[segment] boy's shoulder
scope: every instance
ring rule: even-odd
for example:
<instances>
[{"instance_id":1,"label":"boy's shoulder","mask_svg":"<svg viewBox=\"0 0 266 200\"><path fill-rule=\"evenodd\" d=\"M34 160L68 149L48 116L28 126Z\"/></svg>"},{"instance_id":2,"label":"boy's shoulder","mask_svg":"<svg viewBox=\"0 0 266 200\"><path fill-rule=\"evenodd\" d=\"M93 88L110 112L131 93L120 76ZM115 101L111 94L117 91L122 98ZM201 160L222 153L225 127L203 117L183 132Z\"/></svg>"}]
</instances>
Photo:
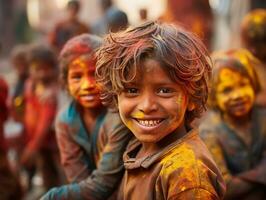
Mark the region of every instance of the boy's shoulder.
<instances>
[{"instance_id":1,"label":"boy's shoulder","mask_svg":"<svg viewBox=\"0 0 266 200\"><path fill-rule=\"evenodd\" d=\"M129 130L124 124L121 119L119 113L108 109L105 115L101 125L101 132L100 130L101 135L104 135L104 137L108 137L110 139L119 140L122 138L123 138L128 141L129 140L125 138L131 138L132 136L132 135Z\"/></svg>"},{"instance_id":2,"label":"boy's shoulder","mask_svg":"<svg viewBox=\"0 0 266 200\"><path fill-rule=\"evenodd\" d=\"M201 138L204 138L210 136L210 132L212 136L215 136L217 133L219 136L219 130L220 130L223 123L223 121L219 112L217 111L209 110L206 115L203 119L199 126L199 133Z\"/></svg>"},{"instance_id":3,"label":"boy's shoulder","mask_svg":"<svg viewBox=\"0 0 266 200\"><path fill-rule=\"evenodd\" d=\"M195 168L195 166L198 166L198 161L211 160L212 162L212 158L207 148L203 142L200 138L198 134L198 130L197 129L193 129L186 135L178 141L172 144L170 148L166 149L166 153L163 156L160 162L166 169L172 165L171 169L184 168L185 165L188 168Z\"/></svg>"},{"instance_id":4,"label":"boy's shoulder","mask_svg":"<svg viewBox=\"0 0 266 200\"><path fill-rule=\"evenodd\" d=\"M219 196L223 195L224 187L224 183L220 172L218 168L212 158L207 148L200 138L199 139L198 131L194 130L193 132L183 138L183 141L174 145L172 149L159 161L162 166L159 177L161 182L166 185L170 182L174 182L170 187L181 190L180 191L176 191L173 193L180 193L187 190L196 189L201 189L207 191L214 196Z\"/></svg>"},{"instance_id":5,"label":"boy's shoulder","mask_svg":"<svg viewBox=\"0 0 266 200\"><path fill-rule=\"evenodd\" d=\"M105 116L103 123L103 125L108 131L108 129L112 129L116 127L117 126L123 125L124 126L123 122L121 120L119 113L112 110L108 109Z\"/></svg>"}]
</instances>

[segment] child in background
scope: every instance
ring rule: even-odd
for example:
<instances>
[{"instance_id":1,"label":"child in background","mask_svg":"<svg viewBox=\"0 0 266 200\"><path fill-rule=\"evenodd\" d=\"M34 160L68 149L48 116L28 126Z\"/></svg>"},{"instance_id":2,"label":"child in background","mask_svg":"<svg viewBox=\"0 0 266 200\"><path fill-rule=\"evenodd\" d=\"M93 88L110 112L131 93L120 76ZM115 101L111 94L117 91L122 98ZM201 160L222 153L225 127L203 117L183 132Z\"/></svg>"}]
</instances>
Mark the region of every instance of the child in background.
<instances>
[{"instance_id":1,"label":"child in background","mask_svg":"<svg viewBox=\"0 0 266 200\"><path fill-rule=\"evenodd\" d=\"M152 199L221 199L225 190L222 177L206 147L199 137L197 131L190 128L190 122L201 113L204 108L208 92L207 82L211 71L208 54L201 42L195 36L179 27L151 22L134 28L108 36L97 54L97 64L96 71L97 79L102 86L104 91L103 100L107 101L110 105L117 106L122 120L125 124L137 138L129 144L123 157L126 170L121 185L118 199L132 200L141 199L147 200Z\"/></svg>"},{"instance_id":2,"label":"child in background","mask_svg":"<svg viewBox=\"0 0 266 200\"><path fill-rule=\"evenodd\" d=\"M105 200L110 197L119 184L123 174L124 170L123 166L122 155L128 142L131 137L128 130L123 124L120 119L118 113L113 113L107 110L102 104L100 98L100 89L95 80L95 66L96 62L95 55L95 50L101 45L101 39L96 36L87 34L83 34L68 41L62 50L59 58L60 62L61 76L63 83L72 98L71 102L63 108L57 117L56 124L56 132L61 158L61 162L63 166L68 180L70 184L50 190L42 199L91 199L96 200L100 199Z\"/></svg>"},{"instance_id":3,"label":"child in background","mask_svg":"<svg viewBox=\"0 0 266 200\"><path fill-rule=\"evenodd\" d=\"M254 65L256 71L260 80L262 89L259 94L256 95L256 103L261 106L266 107L266 83L265 79L266 75L266 9L256 9L247 14L243 20L241 26L241 39L244 47L248 49L261 63L258 62L256 65Z\"/></svg>"},{"instance_id":4,"label":"child in background","mask_svg":"<svg viewBox=\"0 0 266 200\"><path fill-rule=\"evenodd\" d=\"M11 200L15 199L17 200L22 199L22 192L17 177L12 173L7 156L7 146L5 142L4 133L4 122L7 120L8 116L7 100L8 94L8 88L7 84L1 76L0 79L0 130L0 194L1 200Z\"/></svg>"},{"instance_id":5,"label":"child in background","mask_svg":"<svg viewBox=\"0 0 266 200\"><path fill-rule=\"evenodd\" d=\"M57 23L52 31L49 35L49 39L48 37L50 43L54 48L57 54L58 53L59 53L63 47L66 42L73 37L81 34L90 32L90 30L88 26L79 20L79 14L81 6L80 2L77 0L70 0L67 2L66 9L66 19L63 20Z\"/></svg>"},{"instance_id":6,"label":"child in background","mask_svg":"<svg viewBox=\"0 0 266 200\"><path fill-rule=\"evenodd\" d=\"M32 173L34 172L33 168L36 167L41 171L45 189L47 190L51 187L55 186L59 184L59 177L56 162L58 155L56 145L54 126L54 120L56 115L57 105L57 94L58 88L56 78L57 80L57 62L54 53L50 48L43 45L33 45L30 50L28 59L30 68L30 80L27 81L25 88L25 114L24 118L25 136L25 146L22 153L20 161L22 165Z\"/></svg>"},{"instance_id":7,"label":"child in background","mask_svg":"<svg viewBox=\"0 0 266 200\"><path fill-rule=\"evenodd\" d=\"M14 87L15 87L13 92L11 96L11 116L17 121L22 122L23 120L25 106L24 105L24 89L25 83L28 77L28 64L27 59L28 47L25 45L19 45L15 46L11 53L11 61L15 70L16 70L17 80Z\"/></svg>"},{"instance_id":8,"label":"child in background","mask_svg":"<svg viewBox=\"0 0 266 200\"><path fill-rule=\"evenodd\" d=\"M266 179L266 125L265 127L266 114L265 109L259 108L254 105L255 97L259 93L260 87L256 73L246 51L241 49L217 53L214 57L214 65L212 82L212 88L210 98L210 106L213 110L200 125L200 134L212 153L215 160L221 170L227 184L226 199L244 199L242 200L254 199L258 200L265 199Z\"/></svg>"}]
</instances>

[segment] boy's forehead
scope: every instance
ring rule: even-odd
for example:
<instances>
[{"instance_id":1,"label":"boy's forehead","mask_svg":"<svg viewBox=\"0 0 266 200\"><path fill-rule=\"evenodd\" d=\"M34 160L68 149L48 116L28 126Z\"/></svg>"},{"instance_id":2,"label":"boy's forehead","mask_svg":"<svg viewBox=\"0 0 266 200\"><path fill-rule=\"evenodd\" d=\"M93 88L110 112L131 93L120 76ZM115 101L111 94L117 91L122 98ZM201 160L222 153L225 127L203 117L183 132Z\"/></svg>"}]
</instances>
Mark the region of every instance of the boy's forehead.
<instances>
[{"instance_id":1,"label":"boy's forehead","mask_svg":"<svg viewBox=\"0 0 266 200\"><path fill-rule=\"evenodd\" d=\"M134 77L131 82L136 82L141 81L144 75L152 73L155 69L157 67L162 68L159 62L154 59L150 58L146 58L148 59L141 60L137 65L131 65L128 71L127 78L130 79L133 77ZM137 68L134 68L135 67Z\"/></svg>"},{"instance_id":2,"label":"boy's forehead","mask_svg":"<svg viewBox=\"0 0 266 200\"><path fill-rule=\"evenodd\" d=\"M31 63L30 64L30 69L33 70L46 69L48 68L53 69L56 67L52 65L43 61L35 61Z\"/></svg>"},{"instance_id":3,"label":"boy's forehead","mask_svg":"<svg viewBox=\"0 0 266 200\"><path fill-rule=\"evenodd\" d=\"M80 56L71 61L69 65L70 65L70 67L76 66L81 67L86 67L84 68L91 67L95 68L95 64L96 64L95 60L91 57L85 56Z\"/></svg>"},{"instance_id":4,"label":"boy's forehead","mask_svg":"<svg viewBox=\"0 0 266 200\"><path fill-rule=\"evenodd\" d=\"M248 78L242 74L238 71L233 69L228 68L230 67L225 67L221 69L219 73L219 81L223 83L230 83L243 80Z\"/></svg>"}]
</instances>

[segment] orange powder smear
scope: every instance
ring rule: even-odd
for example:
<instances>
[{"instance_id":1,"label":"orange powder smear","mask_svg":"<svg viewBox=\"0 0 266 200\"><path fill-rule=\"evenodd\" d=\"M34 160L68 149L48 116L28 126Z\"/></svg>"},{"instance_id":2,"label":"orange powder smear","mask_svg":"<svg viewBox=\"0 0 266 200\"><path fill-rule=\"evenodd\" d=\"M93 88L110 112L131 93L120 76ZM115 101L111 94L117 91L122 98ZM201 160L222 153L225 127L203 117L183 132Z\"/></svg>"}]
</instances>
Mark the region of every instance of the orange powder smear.
<instances>
[{"instance_id":1,"label":"orange powder smear","mask_svg":"<svg viewBox=\"0 0 266 200\"><path fill-rule=\"evenodd\" d=\"M175 190L178 188L182 191L186 190L188 186L190 187L193 185L198 185L197 181L199 180L198 177L197 164L197 160L192 150L188 145L184 144L182 144L182 145L172 151L170 155L165 157L160 163L163 165L163 170L162 170L160 175L166 179L168 179L168 184L171 185L169 193L173 193L172 192L171 190ZM170 178L172 179L168 178L173 175L173 173L175 178Z\"/></svg>"}]
</instances>

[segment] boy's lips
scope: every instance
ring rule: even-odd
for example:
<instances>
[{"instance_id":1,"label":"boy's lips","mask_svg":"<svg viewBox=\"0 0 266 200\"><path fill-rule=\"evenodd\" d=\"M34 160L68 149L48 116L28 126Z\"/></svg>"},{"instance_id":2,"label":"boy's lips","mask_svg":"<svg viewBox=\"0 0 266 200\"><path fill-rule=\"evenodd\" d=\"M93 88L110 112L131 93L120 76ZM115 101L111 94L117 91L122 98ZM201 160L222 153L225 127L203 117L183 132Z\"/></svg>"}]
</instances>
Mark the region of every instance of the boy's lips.
<instances>
[{"instance_id":1,"label":"boy's lips","mask_svg":"<svg viewBox=\"0 0 266 200\"><path fill-rule=\"evenodd\" d=\"M80 95L80 99L87 101L91 101L97 98L98 97L98 93L96 94L97 93L93 94L86 94Z\"/></svg>"},{"instance_id":2,"label":"boy's lips","mask_svg":"<svg viewBox=\"0 0 266 200\"><path fill-rule=\"evenodd\" d=\"M230 107L233 108L240 108L245 107L248 103L248 101L237 101L239 102L234 102L230 104Z\"/></svg>"}]
</instances>

